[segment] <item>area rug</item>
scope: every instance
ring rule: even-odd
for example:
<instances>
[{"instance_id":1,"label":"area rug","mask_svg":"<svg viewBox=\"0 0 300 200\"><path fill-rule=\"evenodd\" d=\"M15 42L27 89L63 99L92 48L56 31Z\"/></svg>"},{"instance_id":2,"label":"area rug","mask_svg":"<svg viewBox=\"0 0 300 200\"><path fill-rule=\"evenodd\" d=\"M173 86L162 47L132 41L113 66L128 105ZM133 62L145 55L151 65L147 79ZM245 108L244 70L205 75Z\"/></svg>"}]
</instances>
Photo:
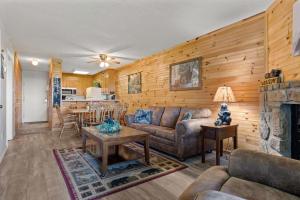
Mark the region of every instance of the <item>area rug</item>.
<instances>
[{"instance_id":1,"label":"area rug","mask_svg":"<svg viewBox=\"0 0 300 200\"><path fill-rule=\"evenodd\" d=\"M89 153L83 153L81 148L77 148L59 149L61 150L54 149L53 152L68 189L71 199L86 200L97 199L142 183L149 181L185 168L187 166L173 159L172 159L152 150L150 152L150 164L149 166L145 164L143 156L143 147L138 144L132 143L124 146L142 155L140 158L133 160L125 160L109 165L107 173L103 176L98 168L101 164L101 159L98 159Z\"/></svg>"}]
</instances>

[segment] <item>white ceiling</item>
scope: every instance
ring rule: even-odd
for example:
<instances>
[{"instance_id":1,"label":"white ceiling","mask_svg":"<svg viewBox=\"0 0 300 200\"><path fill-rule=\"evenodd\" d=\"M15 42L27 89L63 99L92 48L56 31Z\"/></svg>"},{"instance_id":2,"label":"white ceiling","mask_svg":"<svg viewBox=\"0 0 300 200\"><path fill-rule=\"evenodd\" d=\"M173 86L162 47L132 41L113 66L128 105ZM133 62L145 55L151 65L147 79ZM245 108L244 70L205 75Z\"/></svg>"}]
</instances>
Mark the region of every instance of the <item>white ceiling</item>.
<instances>
[{"instance_id":1,"label":"white ceiling","mask_svg":"<svg viewBox=\"0 0 300 200\"><path fill-rule=\"evenodd\" d=\"M15 48L22 57L22 67L27 68L44 70L48 68L48 61L50 57L57 57L63 59L63 72L71 72L75 69L88 71L93 74L101 70L96 64L88 64L89 59L75 56L103 53L109 53L113 55L134 58L141 58L212 31L266 10L273 0L0 0L0 20L3 24ZM36 67L30 66L30 61L32 57L41 59L42 63ZM120 60L122 65L127 64L129 60Z\"/></svg>"}]
</instances>

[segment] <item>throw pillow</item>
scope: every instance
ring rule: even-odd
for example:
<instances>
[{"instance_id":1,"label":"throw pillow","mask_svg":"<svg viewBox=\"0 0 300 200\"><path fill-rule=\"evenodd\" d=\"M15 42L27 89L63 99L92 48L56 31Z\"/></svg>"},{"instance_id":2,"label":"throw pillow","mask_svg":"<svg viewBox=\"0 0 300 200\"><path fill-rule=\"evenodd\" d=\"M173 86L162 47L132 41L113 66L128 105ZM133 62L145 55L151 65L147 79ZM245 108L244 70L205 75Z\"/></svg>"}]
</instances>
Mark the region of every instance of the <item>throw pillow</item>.
<instances>
[{"instance_id":1,"label":"throw pillow","mask_svg":"<svg viewBox=\"0 0 300 200\"><path fill-rule=\"evenodd\" d=\"M182 120L188 120L192 119L192 113L191 112L188 112L184 113L184 114L181 119Z\"/></svg>"},{"instance_id":2,"label":"throw pillow","mask_svg":"<svg viewBox=\"0 0 300 200\"><path fill-rule=\"evenodd\" d=\"M151 124L152 120L152 112L153 111L149 110L138 109L135 114L135 118L134 121L135 123L144 124Z\"/></svg>"}]
</instances>

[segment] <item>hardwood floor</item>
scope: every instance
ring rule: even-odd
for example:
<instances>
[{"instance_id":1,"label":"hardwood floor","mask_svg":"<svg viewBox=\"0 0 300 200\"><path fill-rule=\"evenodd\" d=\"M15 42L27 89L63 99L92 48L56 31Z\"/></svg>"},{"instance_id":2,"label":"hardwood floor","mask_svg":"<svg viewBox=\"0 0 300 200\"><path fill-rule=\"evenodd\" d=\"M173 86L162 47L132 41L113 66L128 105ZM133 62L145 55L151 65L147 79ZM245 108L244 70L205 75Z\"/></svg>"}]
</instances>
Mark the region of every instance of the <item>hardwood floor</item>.
<instances>
[{"instance_id":1,"label":"hardwood floor","mask_svg":"<svg viewBox=\"0 0 300 200\"><path fill-rule=\"evenodd\" d=\"M5 156L0 166L0 200L66 200L70 199L65 183L51 151L55 148L62 148L74 146L81 146L81 138L70 131L65 132L59 143L58 132L52 132L44 128L29 126L26 134L18 134L15 140L9 142L9 146ZM157 179L139 185L108 196L102 199L109 200L150 200L168 200L176 199L189 184L200 174L215 163L214 157L215 153L207 154L207 162L204 164L201 163L201 157L199 156L189 159L185 163L190 166L185 169ZM228 162L224 159L221 159L221 164L225 164Z\"/></svg>"}]
</instances>

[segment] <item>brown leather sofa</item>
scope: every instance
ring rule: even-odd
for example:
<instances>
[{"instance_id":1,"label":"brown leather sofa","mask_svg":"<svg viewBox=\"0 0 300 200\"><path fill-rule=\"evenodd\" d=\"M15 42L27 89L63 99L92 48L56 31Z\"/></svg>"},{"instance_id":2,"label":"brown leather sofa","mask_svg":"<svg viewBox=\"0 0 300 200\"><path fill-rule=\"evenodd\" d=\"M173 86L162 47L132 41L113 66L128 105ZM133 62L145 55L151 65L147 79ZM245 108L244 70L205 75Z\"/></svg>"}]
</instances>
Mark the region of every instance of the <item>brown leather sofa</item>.
<instances>
[{"instance_id":1,"label":"brown leather sofa","mask_svg":"<svg viewBox=\"0 0 300 200\"><path fill-rule=\"evenodd\" d=\"M220 166L211 167L199 176L196 181L187 188L179 198L181 200L205 200L218 199L222 200L229 199L240 199L263 200L300 200L300 161L284 157L275 156L264 153L254 151L237 149L232 152L230 158L228 167Z\"/></svg>"},{"instance_id":2,"label":"brown leather sofa","mask_svg":"<svg viewBox=\"0 0 300 200\"><path fill-rule=\"evenodd\" d=\"M210 118L211 116L211 111L208 109L195 109L191 108L169 107L150 107L149 109L153 111L152 118L152 124L142 124L134 123L134 115L132 114L126 115L125 118L126 125L133 128L145 131L150 133L150 145L151 147L161 151L175 156L182 160L188 157L201 153L201 144L199 135L201 130L200 124L211 123L214 121ZM187 112L192 112L192 120L181 120L183 116ZM209 144L206 145L206 150L211 150L213 147L213 143L209 143L209 141L205 141Z\"/></svg>"}]
</instances>

